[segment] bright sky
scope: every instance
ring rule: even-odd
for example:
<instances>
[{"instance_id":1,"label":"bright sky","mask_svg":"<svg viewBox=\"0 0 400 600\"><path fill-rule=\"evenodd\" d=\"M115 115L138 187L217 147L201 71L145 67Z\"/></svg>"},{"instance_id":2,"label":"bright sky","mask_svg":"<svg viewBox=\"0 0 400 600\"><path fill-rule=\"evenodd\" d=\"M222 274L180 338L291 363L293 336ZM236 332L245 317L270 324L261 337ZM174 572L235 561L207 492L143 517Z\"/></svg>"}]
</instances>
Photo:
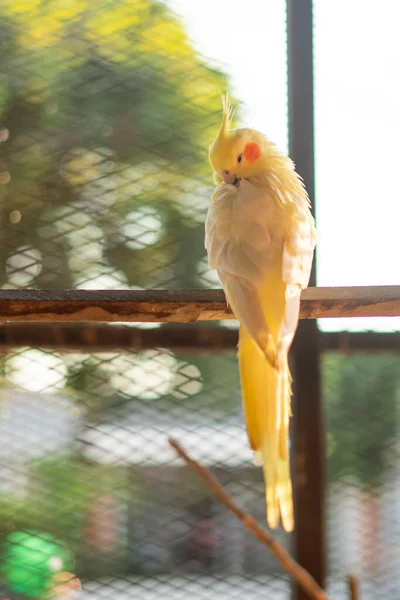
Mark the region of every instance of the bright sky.
<instances>
[{"instance_id":1,"label":"bright sky","mask_svg":"<svg viewBox=\"0 0 400 600\"><path fill-rule=\"evenodd\" d=\"M400 159L400 37L397 29L400 18L400 1L393 0L314 0L316 180L318 243L318 285L387 285L400 283L399 253L400 189L398 178ZM207 57L221 64L230 75L234 94L243 101L245 107L244 120L247 125L263 131L283 149L287 150L285 0L168 0L168 4L181 15L198 50ZM400 319L332 319L319 322L324 330L400 329Z\"/></svg>"}]
</instances>

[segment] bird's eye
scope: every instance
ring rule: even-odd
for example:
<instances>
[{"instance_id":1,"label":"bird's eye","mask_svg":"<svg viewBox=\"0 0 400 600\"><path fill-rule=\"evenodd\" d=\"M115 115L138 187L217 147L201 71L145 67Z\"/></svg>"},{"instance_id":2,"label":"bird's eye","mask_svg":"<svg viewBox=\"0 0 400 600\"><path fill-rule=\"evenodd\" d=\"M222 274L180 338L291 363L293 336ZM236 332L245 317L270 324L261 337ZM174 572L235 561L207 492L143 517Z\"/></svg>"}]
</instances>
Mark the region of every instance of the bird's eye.
<instances>
[{"instance_id":1,"label":"bird's eye","mask_svg":"<svg viewBox=\"0 0 400 600\"><path fill-rule=\"evenodd\" d=\"M243 154L239 154L239 155L237 159L237 163L239 164L241 163L243 158Z\"/></svg>"}]
</instances>

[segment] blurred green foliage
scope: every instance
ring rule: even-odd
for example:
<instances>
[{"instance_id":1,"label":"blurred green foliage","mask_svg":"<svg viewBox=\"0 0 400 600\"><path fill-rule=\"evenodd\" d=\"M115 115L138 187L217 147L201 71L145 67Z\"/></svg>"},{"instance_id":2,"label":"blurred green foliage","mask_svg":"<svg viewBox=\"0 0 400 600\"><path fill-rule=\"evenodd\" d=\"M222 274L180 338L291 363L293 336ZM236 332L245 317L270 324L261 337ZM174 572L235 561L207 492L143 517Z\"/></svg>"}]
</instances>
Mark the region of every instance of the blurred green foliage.
<instances>
[{"instance_id":1,"label":"blurred green foliage","mask_svg":"<svg viewBox=\"0 0 400 600\"><path fill-rule=\"evenodd\" d=\"M154 409L161 411L173 410L174 406L181 407L182 420L194 411L200 416L224 415L225 420L235 416L240 411L241 403L238 371L236 357L230 352L225 352L216 357L205 352L193 354L174 353L164 348L157 348L153 350L131 353L80 355L81 360L69 366L66 389L84 405L87 419L92 422L113 420L118 411L125 406L132 412L144 401L153 405Z\"/></svg>"},{"instance_id":2,"label":"blurred green foliage","mask_svg":"<svg viewBox=\"0 0 400 600\"><path fill-rule=\"evenodd\" d=\"M384 355L352 355L348 356L337 353L331 353L323 356L323 387L328 436L328 473L330 481L336 481L349 476L355 478L361 484L367 487L375 487L382 484L394 459L394 452L399 433L400 397L400 362L398 356Z\"/></svg>"},{"instance_id":3,"label":"blurred green foliage","mask_svg":"<svg viewBox=\"0 0 400 600\"><path fill-rule=\"evenodd\" d=\"M31 0L3 0L0 38L0 227L2 238L0 253L0 286L8 288L124 288L131 287L196 288L210 285L204 246L204 219L212 186L207 149L220 122L221 110L219 91L228 88L227 76L197 54L180 20L164 3L153 0ZM140 353L127 360L83 354L69 365L65 383L86 407L88 419L98 418L102 411L136 397L134 366L142 359ZM178 361L171 367L173 382L163 388L173 391L171 401L190 399L202 387L208 396L220 374L211 357L199 358L199 367L193 358ZM237 386L234 362L224 361L227 382L232 373L230 388Z\"/></svg>"},{"instance_id":4,"label":"blurred green foliage","mask_svg":"<svg viewBox=\"0 0 400 600\"><path fill-rule=\"evenodd\" d=\"M162 3L155 0L2 0L2 25L0 32L0 224L2 239L0 251L0 286L8 288L121 288L134 287L195 288L209 285L204 246L204 219L213 185L208 160L208 147L219 125L221 109L219 91L228 88L227 76L198 55L177 16ZM48 369L58 370L62 381L53 392L70 391L80 405L87 424L112 419L114 412L125 403L149 401L190 402L205 403L205 412L222 410L227 397L232 410L238 393L235 360L176 356L166 350L129 354L55 354L55 361L49 362L48 355L26 351L22 354L28 362L14 366L17 372L26 369L26 390L31 390L29 378L43 379L43 391L49 391ZM141 486L121 469L86 464L78 455L66 458L45 459L29 467L29 482L33 487L29 497L0 496L0 536L16 529L36 528L66 540L79 559L81 570L107 572L107 556L101 556L102 541L97 548L86 546L93 533L86 532L89 515L106 490L113 490L120 506L140 498ZM20 385L5 367L14 358L12 352L2 361L3 385ZM117 548L112 555L114 574L131 560ZM216 390L223 370L226 390ZM150 376L147 391L142 381Z\"/></svg>"},{"instance_id":5,"label":"blurred green foliage","mask_svg":"<svg viewBox=\"0 0 400 600\"><path fill-rule=\"evenodd\" d=\"M69 457L51 456L37 461L28 466L26 473L28 478L26 493L19 497L9 494L0 494L0 540L3 541L7 535L15 531L26 531L32 529L66 541L68 547L78 559L81 572L102 572L106 565L114 574L127 568L129 562L125 536L118 534L118 517L120 508L130 502L140 502L143 487L140 474L135 471L116 466L108 467L84 461L78 456ZM102 501L115 502L116 510L114 514L117 522L111 524L118 537L110 546L112 555L104 557L104 551L102 545L90 542L96 539L96 507Z\"/></svg>"},{"instance_id":6,"label":"blurred green foliage","mask_svg":"<svg viewBox=\"0 0 400 600\"><path fill-rule=\"evenodd\" d=\"M198 56L177 16L162 3L154 0L70 0L61 3L57 0L3 0L0 36L0 146L0 213L3 242L0 251L0 284L10 287L60 288L86 286L96 278L97 287L157 286L170 287L199 287L198 262L203 256L203 222L212 183L207 157L208 147L215 133L220 114L219 90L227 87L227 77Z\"/></svg>"},{"instance_id":7,"label":"blurred green foliage","mask_svg":"<svg viewBox=\"0 0 400 600\"><path fill-rule=\"evenodd\" d=\"M204 219L212 184L206 153L220 120L219 90L227 89L227 76L198 56L178 18L161 2L151 0L1 0L2 22L0 37L0 287L60 288L81 287L112 288L140 287L193 288L215 286L204 259ZM75 394L86 409L86 421L112 420L113 412L124 403L155 402L158 410L167 412L175 405L196 408L197 416L228 418L238 413L240 400L237 364L234 355L174 355L166 349L157 349L154 357L147 351L128 356L123 354L61 356L68 367L64 385ZM399 361L396 357L329 354L323 357L324 398L326 405L330 482L350 475L366 486L380 485L389 462L391 445L398 434ZM122 469L85 464L80 457L46 459L30 467L30 477L36 488L28 498L0 495L0 537L14 530L34 528L67 540L84 562L83 536L91 504L106 490L117 490L119 500L132 501L132 495L141 496L140 482L132 492L132 482ZM148 391L137 384L144 373L150 382Z\"/></svg>"},{"instance_id":8,"label":"blurred green foliage","mask_svg":"<svg viewBox=\"0 0 400 600\"><path fill-rule=\"evenodd\" d=\"M22 594L27 597L43 600L48 600L53 584L54 573L73 568L73 557L60 541L42 532L30 531L16 531L7 536L5 547L4 563L2 567L3 576L8 590L15 593Z\"/></svg>"}]
</instances>

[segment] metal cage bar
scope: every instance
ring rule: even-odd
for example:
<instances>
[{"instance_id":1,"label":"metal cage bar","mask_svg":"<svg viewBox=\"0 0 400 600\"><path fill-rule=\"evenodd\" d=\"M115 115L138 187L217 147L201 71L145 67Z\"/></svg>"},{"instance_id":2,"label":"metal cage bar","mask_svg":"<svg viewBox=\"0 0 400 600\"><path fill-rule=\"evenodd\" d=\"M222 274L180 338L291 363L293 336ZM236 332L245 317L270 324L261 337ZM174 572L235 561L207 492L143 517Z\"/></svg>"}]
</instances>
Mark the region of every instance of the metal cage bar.
<instances>
[{"instance_id":1,"label":"metal cage bar","mask_svg":"<svg viewBox=\"0 0 400 600\"><path fill-rule=\"evenodd\" d=\"M296 531L295 529L295 550L298 561L323 588L325 582L326 570L325 525L325 429L323 423L323 407L320 374L320 355L317 325L315 321L302 321L299 326L293 347L294 379L294 396L293 447L294 459L293 463ZM303 179L310 198L313 210L315 211L314 160L313 51L313 11L312 0L287 0L288 93L289 109L289 153ZM297 586L293 591L296 600L306 600L307 595ZM315 260L311 276L311 285L316 285Z\"/></svg>"}]
</instances>

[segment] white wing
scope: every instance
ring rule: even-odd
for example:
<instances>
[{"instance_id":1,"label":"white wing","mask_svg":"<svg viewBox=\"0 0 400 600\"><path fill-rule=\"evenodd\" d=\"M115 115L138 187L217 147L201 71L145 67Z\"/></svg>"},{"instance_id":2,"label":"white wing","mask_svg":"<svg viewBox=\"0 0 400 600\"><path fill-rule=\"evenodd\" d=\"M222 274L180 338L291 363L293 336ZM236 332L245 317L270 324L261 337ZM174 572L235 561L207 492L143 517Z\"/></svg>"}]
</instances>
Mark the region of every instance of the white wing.
<instances>
[{"instance_id":1,"label":"white wing","mask_svg":"<svg viewBox=\"0 0 400 600\"><path fill-rule=\"evenodd\" d=\"M285 232L284 221L284 212L275 198L268 194L267 190L256 187L247 181L242 181L238 189L232 185L226 184L218 187L212 197L205 225L205 246L207 250L209 267L217 270L223 278L228 275L243 278L255 286L264 284L266 275L272 266L276 264L276 259L281 257Z\"/></svg>"},{"instance_id":2,"label":"white wing","mask_svg":"<svg viewBox=\"0 0 400 600\"><path fill-rule=\"evenodd\" d=\"M281 330L281 337L278 350L283 353L288 352L298 325L301 290L307 287L310 276L316 239L314 220L310 212L306 198L300 204L293 204L291 208L293 212L290 220L290 224L286 231L282 262L282 275L286 288L285 296L286 302L285 315Z\"/></svg>"},{"instance_id":3,"label":"white wing","mask_svg":"<svg viewBox=\"0 0 400 600\"><path fill-rule=\"evenodd\" d=\"M237 189L234 185L223 185L217 188L212 198L206 221L205 245L208 253L209 267L217 270L229 302L237 318L257 343L264 349L269 332L262 304L261 291L264 286L269 270L281 261L284 237L284 214L279 204L265 189L261 189L244 180Z\"/></svg>"},{"instance_id":4,"label":"white wing","mask_svg":"<svg viewBox=\"0 0 400 600\"><path fill-rule=\"evenodd\" d=\"M292 284L298 285L302 288L307 287L309 281L311 270L314 250L316 243L316 233L313 218L308 207L295 204L293 207L293 214L290 220L290 224L286 231L282 265L282 274L284 282L289 285Z\"/></svg>"}]
</instances>

